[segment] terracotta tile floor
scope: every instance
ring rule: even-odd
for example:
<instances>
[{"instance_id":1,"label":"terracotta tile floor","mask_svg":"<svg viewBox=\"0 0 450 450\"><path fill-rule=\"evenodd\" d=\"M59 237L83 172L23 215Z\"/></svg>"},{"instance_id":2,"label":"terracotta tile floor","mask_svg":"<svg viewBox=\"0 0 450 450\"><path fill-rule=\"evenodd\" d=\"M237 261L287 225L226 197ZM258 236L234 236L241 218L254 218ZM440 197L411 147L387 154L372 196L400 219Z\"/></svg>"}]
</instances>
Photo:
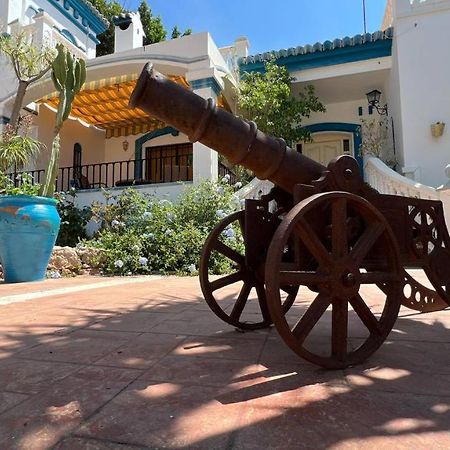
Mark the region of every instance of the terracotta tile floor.
<instances>
[{"instance_id":1,"label":"terracotta tile floor","mask_svg":"<svg viewBox=\"0 0 450 450\"><path fill-rule=\"evenodd\" d=\"M242 450L289 449L450 449L450 310L422 315L403 309L393 331L381 349L362 365L342 371L323 371L300 359L287 348L274 329L240 333L214 316L203 302L197 278L122 279L76 278L10 286L0 283L0 450L57 449L61 450L212 449ZM313 295L304 291L288 316L295 321ZM353 317L350 321L354 335L349 345L356 347L364 338L364 328ZM317 329L317 341L320 346L328 344L329 320L327 316ZM374 307L380 312L380 294L370 287L368 294ZM237 290L224 288L221 293L228 309ZM249 307L249 316L254 318L257 308Z\"/></svg>"}]
</instances>

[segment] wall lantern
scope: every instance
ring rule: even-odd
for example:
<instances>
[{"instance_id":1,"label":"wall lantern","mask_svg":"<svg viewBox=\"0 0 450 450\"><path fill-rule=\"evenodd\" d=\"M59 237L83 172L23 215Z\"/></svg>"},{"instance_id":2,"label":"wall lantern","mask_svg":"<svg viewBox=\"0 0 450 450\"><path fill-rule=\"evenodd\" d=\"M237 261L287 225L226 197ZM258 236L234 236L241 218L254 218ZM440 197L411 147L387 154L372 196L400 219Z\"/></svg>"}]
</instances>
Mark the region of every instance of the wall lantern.
<instances>
[{"instance_id":1,"label":"wall lantern","mask_svg":"<svg viewBox=\"0 0 450 450\"><path fill-rule=\"evenodd\" d=\"M381 91L375 89L367 93L366 95L369 105L375 108L380 115L388 115L387 104L381 107L380 104Z\"/></svg>"},{"instance_id":2,"label":"wall lantern","mask_svg":"<svg viewBox=\"0 0 450 450\"><path fill-rule=\"evenodd\" d=\"M445 125L445 123L441 122L438 122L431 124L431 132L433 137L438 137L442 136L444 131Z\"/></svg>"},{"instance_id":3,"label":"wall lantern","mask_svg":"<svg viewBox=\"0 0 450 450\"><path fill-rule=\"evenodd\" d=\"M125 139L122 143L123 150L126 152L127 151L129 147L129 143L128 140Z\"/></svg>"}]
</instances>

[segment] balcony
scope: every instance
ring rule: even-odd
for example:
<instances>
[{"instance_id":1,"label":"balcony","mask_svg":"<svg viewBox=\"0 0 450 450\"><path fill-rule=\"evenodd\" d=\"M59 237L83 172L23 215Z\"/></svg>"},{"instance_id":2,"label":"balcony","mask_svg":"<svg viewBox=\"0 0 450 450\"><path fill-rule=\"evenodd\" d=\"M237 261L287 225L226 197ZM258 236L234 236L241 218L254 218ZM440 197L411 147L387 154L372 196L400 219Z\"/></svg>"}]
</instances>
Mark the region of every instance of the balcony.
<instances>
[{"instance_id":1,"label":"balcony","mask_svg":"<svg viewBox=\"0 0 450 450\"><path fill-rule=\"evenodd\" d=\"M123 187L179 182L192 182L193 178L192 155L173 156L156 157L90 164L60 168L57 180L57 191L66 191L72 188L83 190L118 187ZM17 184L21 183L17 176L25 173L31 175L34 183L43 183L45 176L45 169L10 173L7 175ZM233 184L237 181L236 176L232 171L221 163L219 163L219 177L221 178L228 174L230 183Z\"/></svg>"}]
</instances>

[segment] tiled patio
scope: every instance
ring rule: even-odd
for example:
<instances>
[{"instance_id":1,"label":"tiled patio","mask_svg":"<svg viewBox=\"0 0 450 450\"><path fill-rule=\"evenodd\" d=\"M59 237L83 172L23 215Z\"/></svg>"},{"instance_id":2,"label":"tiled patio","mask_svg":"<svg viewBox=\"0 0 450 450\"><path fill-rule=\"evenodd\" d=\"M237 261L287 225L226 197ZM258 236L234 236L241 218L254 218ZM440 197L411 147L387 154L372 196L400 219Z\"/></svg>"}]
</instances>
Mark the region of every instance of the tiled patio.
<instances>
[{"instance_id":1,"label":"tiled patio","mask_svg":"<svg viewBox=\"0 0 450 450\"><path fill-rule=\"evenodd\" d=\"M323 371L298 359L277 336L275 330L241 333L217 319L203 302L197 278L115 279L87 278L52 280L41 283L11 286L0 284L0 449L122 449L290 449L450 449L450 310L422 315L404 309L388 341L364 366L341 371ZM290 314L298 313L308 298L306 293ZM224 301L229 303L233 290L224 291ZM372 296L375 305L378 298L373 291Z\"/></svg>"}]
</instances>

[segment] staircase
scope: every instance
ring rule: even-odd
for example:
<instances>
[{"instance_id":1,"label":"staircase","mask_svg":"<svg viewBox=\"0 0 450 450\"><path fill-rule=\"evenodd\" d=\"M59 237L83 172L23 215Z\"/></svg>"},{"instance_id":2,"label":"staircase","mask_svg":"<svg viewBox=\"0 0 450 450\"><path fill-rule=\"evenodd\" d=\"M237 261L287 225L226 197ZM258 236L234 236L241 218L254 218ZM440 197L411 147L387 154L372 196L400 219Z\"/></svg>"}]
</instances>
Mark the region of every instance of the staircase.
<instances>
[{"instance_id":1,"label":"staircase","mask_svg":"<svg viewBox=\"0 0 450 450\"><path fill-rule=\"evenodd\" d=\"M443 204L446 223L450 229L450 180L447 185L436 188L424 185L409 179L399 174L383 163L380 159L370 156L365 159L364 167L365 181L379 192L383 194L397 195L424 199L441 200ZM235 193L241 199L258 199L263 195L268 194L273 185L270 181L254 178L252 181ZM450 164L445 171L449 179L450 179Z\"/></svg>"},{"instance_id":2,"label":"staircase","mask_svg":"<svg viewBox=\"0 0 450 450\"><path fill-rule=\"evenodd\" d=\"M382 194L398 195L423 199L441 200L443 204L446 223L450 226L450 182L443 186L435 188L421 184L399 174L383 163L380 159L371 156L365 159L364 168L365 181ZM446 173L450 179L450 166L447 166Z\"/></svg>"}]
</instances>

